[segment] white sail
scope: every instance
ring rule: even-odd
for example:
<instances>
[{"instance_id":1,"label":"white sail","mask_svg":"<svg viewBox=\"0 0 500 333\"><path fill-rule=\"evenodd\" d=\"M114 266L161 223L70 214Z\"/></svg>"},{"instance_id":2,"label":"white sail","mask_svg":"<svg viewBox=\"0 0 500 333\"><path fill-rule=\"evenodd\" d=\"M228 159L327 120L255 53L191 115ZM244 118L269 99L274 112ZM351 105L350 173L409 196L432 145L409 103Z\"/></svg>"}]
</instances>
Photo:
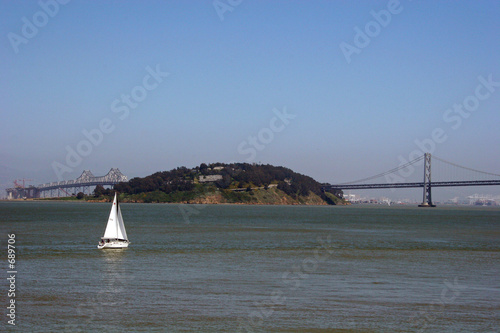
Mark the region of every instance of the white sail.
<instances>
[{"instance_id":1,"label":"white sail","mask_svg":"<svg viewBox=\"0 0 500 333\"><path fill-rule=\"evenodd\" d=\"M125 229L124 222L122 216L120 207L118 203L117 204L117 208L118 226L118 231L119 237L116 237L119 239L128 240L127 234ZM120 236L121 234L121 238Z\"/></svg>"},{"instance_id":2,"label":"white sail","mask_svg":"<svg viewBox=\"0 0 500 333\"><path fill-rule=\"evenodd\" d=\"M109 216L108 221L104 234L103 239L119 239L128 240L121 212L119 205L117 201L117 196L115 192L115 195L112 208Z\"/></svg>"}]
</instances>

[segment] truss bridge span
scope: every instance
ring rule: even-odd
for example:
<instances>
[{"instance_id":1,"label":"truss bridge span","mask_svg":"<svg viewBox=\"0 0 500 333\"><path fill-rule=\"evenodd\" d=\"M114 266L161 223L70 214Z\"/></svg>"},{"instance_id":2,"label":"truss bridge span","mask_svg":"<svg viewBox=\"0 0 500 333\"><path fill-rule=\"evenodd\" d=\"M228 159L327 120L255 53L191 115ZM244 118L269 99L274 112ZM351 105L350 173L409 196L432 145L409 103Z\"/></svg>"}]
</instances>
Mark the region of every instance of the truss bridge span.
<instances>
[{"instance_id":1,"label":"truss bridge span","mask_svg":"<svg viewBox=\"0 0 500 333\"><path fill-rule=\"evenodd\" d=\"M90 170L85 170L76 180L61 181L42 184L35 186L10 188L6 190L9 199L34 198L45 198L66 196L70 196L78 192L90 194L97 185L107 186L111 186L121 182L125 182L129 179L117 168L113 168L104 176L94 176Z\"/></svg>"}]
</instances>

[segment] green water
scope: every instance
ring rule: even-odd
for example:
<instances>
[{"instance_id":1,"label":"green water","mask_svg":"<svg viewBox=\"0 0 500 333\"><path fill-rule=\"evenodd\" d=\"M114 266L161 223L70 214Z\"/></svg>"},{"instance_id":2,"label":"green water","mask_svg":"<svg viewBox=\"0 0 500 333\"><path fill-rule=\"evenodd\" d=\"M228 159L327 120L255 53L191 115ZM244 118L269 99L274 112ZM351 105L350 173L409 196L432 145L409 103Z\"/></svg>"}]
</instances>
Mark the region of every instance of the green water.
<instances>
[{"instance_id":1,"label":"green water","mask_svg":"<svg viewBox=\"0 0 500 333\"><path fill-rule=\"evenodd\" d=\"M499 332L500 323L500 208L438 208L390 207L210 206L147 204L122 204L122 211L131 245L125 250L96 250L97 243L105 227L111 204L44 202L0 202L0 226L3 256L2 275L7 276L7 234L16 234L16 327L9 326L7 314L9 284L3 279L0 303L4 310L1 328L27 332L96 332L367 332Z\"/></svg>"}]
</instances>

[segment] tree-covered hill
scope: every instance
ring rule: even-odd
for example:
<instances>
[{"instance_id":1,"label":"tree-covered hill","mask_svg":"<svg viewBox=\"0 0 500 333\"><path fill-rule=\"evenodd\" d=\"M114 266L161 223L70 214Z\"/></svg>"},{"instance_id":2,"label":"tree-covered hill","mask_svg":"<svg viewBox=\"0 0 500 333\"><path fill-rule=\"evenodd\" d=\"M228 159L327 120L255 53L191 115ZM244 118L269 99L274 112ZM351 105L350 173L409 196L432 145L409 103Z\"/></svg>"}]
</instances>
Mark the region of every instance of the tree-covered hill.
<instances>
[{"instance_id":1,"label":"tree-covered hill","mask_svg":"<svg viewBox=\"0 0 500 333\"><path fill-rule=\"evenodd\" d=\"M238 163L230 164L216 163L208 165L204 163L192 169L181 167L168 171L157 172L153 174L142 178L136 177L127 182L123 182L115 185L114 189L120 193L123 201L150 202L216 203L243 203L278 204L342 204L341 192L335 193L323 192L320 183L308 176L297 173L287 168L279 166Z\"/></svg>"}]
</instances>

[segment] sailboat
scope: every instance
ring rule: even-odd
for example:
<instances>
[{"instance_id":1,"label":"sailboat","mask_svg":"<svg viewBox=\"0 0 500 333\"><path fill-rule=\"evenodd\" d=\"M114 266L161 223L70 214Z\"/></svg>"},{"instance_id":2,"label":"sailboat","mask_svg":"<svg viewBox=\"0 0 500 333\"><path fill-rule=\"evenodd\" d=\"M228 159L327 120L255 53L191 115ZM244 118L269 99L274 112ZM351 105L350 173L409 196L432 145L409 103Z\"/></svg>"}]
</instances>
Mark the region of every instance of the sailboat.
<instances>
[{"instance_id":1,"label":"sailboat","mask_svg":"<svg viewBox=\"0 0 500 333\"><path fill-rule=\"evenodd\" d=\"M98 249L111 248L126 248L130 243L127 236L122 216L121 211L117 198L117 194L115 193L113 204L108 220L106 228L103 236L100 241L98 245Z\"/></svg>"}]
</instances>

